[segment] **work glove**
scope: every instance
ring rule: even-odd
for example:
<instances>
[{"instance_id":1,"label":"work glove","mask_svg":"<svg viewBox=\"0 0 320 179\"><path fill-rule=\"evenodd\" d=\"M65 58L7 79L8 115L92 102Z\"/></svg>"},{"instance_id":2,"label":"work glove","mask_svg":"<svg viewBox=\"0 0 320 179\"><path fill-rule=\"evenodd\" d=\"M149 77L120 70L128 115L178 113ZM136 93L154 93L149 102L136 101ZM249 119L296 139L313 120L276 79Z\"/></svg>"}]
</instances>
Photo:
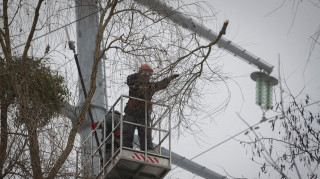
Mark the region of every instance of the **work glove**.
<instances>
[{"instance_id":1,"label":"work glove","mask_svg":"<svg viewBox=\"0 0 320 179\"><path fill-rule=\"evenodd\" d=\"M179 77L179 74L175 74L171 76L171 80L175 79L175 78Z\"/></svg>"}]
</instances>

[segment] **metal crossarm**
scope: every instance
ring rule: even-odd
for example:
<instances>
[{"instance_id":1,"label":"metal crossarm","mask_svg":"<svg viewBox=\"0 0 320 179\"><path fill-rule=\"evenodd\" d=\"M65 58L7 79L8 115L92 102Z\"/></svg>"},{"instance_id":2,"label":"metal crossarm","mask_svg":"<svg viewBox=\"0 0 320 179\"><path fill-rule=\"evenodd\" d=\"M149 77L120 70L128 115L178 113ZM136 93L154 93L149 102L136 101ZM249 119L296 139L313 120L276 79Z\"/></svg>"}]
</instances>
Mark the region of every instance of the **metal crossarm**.
<instances>
[{"instance_id":1,"label":"metal crossarm","mask_svg":"<svg viewBox=\"0 0 320 179\"><path fill-rule=\"evenodd\" d=\"M202 37L210 41L213 41L217 39L218 34L216 33L190 18L173 8L167 5L164 1L158 0L133 0L136 2L147 7L165 17L169 19L175 23L182 26L184 28L196 33ZM234 55L239 57L244 60L269 74L273 71L273 66L264 61L260 58L252 54L234 43L226 38L222 37L218 42L218 46L226 50Z\"/></svg>"}]
</instances>

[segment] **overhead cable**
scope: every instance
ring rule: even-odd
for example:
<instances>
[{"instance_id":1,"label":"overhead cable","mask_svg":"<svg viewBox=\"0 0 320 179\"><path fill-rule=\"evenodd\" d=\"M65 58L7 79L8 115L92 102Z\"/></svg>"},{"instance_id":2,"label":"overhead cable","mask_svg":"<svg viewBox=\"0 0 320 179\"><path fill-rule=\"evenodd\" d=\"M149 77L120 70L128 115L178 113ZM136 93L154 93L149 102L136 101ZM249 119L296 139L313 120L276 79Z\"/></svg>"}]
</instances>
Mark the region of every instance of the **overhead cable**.
<instances>
[{"instance_id":1,"label":"overhead cable","mask_svg":"<svg viewBox=\"0 0 320 179\"><path fill-rule=\"evenodd\" d=\"M67 24L60 27L44 34L34 38L30 41L33 41L39 39L48 35L52 33L68 26L79 21L91 16L92 15L93 15L100 12L101 10L94 12L83 17ZM20 47L26 44L27 43L23 43L21 44L16 46L11 49L14 49L18 48ZM3 54L3 52L0 53Z\"/></svg>"}]
</instances>

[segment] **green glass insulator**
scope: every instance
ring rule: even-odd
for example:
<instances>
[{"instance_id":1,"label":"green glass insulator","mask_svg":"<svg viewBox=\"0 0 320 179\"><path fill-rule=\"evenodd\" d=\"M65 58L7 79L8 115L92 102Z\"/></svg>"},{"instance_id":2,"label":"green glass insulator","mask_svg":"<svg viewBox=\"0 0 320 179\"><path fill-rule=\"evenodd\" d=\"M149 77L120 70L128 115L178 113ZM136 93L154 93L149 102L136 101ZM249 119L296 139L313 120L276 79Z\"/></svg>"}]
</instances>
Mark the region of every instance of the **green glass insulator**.
<instances>
[{"instance_id":1,"label":"green glass insulator","mask_svg":"<svg viewBox=\"0 0 320 179\"><path fill-rule=\"evenodd\" d=\"M256 104L260 106L263 110L267 110L271 108L272 104L272 94L273 86L277 85L278 81L277 79L265 73L261 72L252 72L250 76L252 80L254 80L256 83Z\"/></svg>"},{"instance_id":2,"label":"green glass insulator","mask_svg":"<svg viewBox=\"0 0 320 179\"><path fill-rule=\"evenodd\" d=\"M267 82L266 91L266 100L265 105L266 109L270 109L272 105L273 101L272 100L273 98L272 93L273 87L268 83Z\"/></svg>"},{"instance_id":3,"label":"green glass insulator","mask_svg":"<svg viewBox=\"0 0 320 179\"><path fill-rule=\"evenodd\" d=\"M264 80L260 77L259 76L256 80L256 104L260 106L263 104L264 98L264 92L265 84Z\"/></svg>"}]
</instances>

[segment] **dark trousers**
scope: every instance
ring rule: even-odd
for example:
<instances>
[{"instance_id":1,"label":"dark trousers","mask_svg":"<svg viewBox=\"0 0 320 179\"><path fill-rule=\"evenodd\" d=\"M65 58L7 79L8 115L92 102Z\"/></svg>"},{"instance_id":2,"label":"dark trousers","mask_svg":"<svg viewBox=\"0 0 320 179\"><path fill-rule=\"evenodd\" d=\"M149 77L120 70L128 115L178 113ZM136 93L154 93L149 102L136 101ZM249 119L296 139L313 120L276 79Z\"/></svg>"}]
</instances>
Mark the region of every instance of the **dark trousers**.
<instances>
[{"instance_id":1,"label":"dark trousers","mask_svg":"<svg viewBox=\"0 0 320 179\"><path fill-rule=\"evenodd\" d=\"M105 143L107 143L106 146L106 161L108 161L112 156L112 149L111 140L110 140ZM120 143L119 145L120 141L120 137L117 137L114 142L114 152L115 152L119 149Z\"/></svg>"},{"instance_id":2,"label":"dark trousers","mask_svg":"<svg viewBox=\"0 0 320 179\"><path fill-rule=\"evenodd\" d=\"M136 126L131 124L125 123L123 123L123 145L124 147L133 148L133 144L132 144L134 137L134 132L137 127L138 133L140 146L140 150L144 151L145 149L145 127ZM125 114L123 120L126 121L142 125L145 125L145 117L141 117ZM147 130L147 150L153 150L152 136L151 135L152 130L149 127ZM147 122L147 126L151 127L150 126L150 118L148 115Z\"/></svg>"}]
</instances>

